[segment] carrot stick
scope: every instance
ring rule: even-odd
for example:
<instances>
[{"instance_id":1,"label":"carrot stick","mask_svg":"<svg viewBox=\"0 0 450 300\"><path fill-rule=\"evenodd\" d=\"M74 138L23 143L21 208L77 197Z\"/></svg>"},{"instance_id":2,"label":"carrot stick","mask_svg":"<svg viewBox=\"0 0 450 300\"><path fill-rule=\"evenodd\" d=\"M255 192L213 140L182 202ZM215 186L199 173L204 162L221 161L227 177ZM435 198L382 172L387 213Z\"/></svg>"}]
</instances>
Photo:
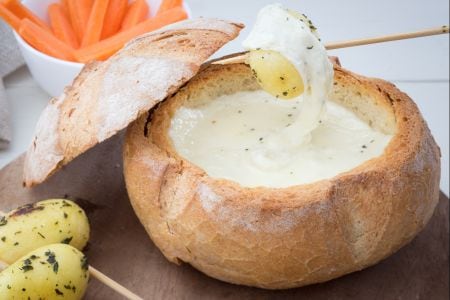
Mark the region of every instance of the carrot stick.
<instances>
[{"instance_id":1,"label":"carrot stick","mask_svg":"<svg viewBox=\"0 0 450 300\"><path fill-rule=\"evenodd\" d=\"M7 0L2 3L8 8L8 9L20 19L22 19L26 18L30 20L36 24L49 31L51 31L47 23L45 22L36 15L19 1L17 0Z\"/></svg>"},{"instance_id":2,"label":"carrot stick","mask_svg":"<svg viewBox=\"0 0 450 300\"><path fill-rule=\"evenodd\" d=\"M168 10L171 9L178 7L181 7L183 3L183 0L163 0L158 10L157 14L159 14Z\"/></svg>"},{"instance_id":3,"label":"carrot stick","mask_svg":"<svg viewBox=\"0 0 450 300\"><path fill-rule=\"evenodd\" d=\"M146 19L149 13L149 8L147 2L144 0L137 0L130 4L127 12L122 23L121 30L122 31L127 30L138 24Z\"/></svg>"},{"instance_id":4,"label":"carrot stick","mask_svg":"<svg viewBox=\"0 0 450 300\"><path fill-rule=\"evenodd\" d=\"M127 9L128 4L128 0L110 0L107 12L105 18L104 24L102 32L101 39L104 39L110 37L118 32L120 28Z\"/></svg>"},{"instance_id":5,"label":"carrot stick","mask_svg":"<svg viewBox=\"0 0 450 300\"><path fill-rule=\"evenodd\" d=\"M73 49L69 46L57 38L52 34L28 19L23 19L19 29L19 33L25 41L27 41L31 46L40 51L46 54L60 59L67 60L74 60Z\"/></svg>"},{"instance_id":6,"label":"carrot stick","mask_svg":"<svg viewBox=\"0 0 450 300\"><path fill-rule=\"evenodd\" d=\"M68 0L61 0L60 3L61 7L63 11L66 15L66 18L67 16L70 21L69 7Z\"/></svg>"},{"instance_id":7,"label":"carrot stick","mask_svg":"<svg viewBox=\"0 0 450 300\"><path fill-rule=\"evenodd\" d=\"M68 0L67 2L69 10L70 19L73 27L77 36L80 41L82 40L85 33L91 9L92 4L91 0Z\"/></svg>"},{"instance_id":8,"label":"carrot stick","mask_svg":"<svg viewBox=\"0 0 450 300\"><path fill-rule=\"evenodd\" d=\"M111 37L96 44L78 50L74 53L79 62L88 62L92 60L105 60L123 47L127 42L136 37L143 34L160 28L170 24L187 18L187 15L183 8L179 7L167 11L151 19L145 21L128 30L119 33Z\"/></svg>"},{"instance_id":9,"label":"carrot stick","mask_svg":"<svg viewBox=\"0 0 450 300\"><path fill-rule=\"evenodd\" d=\"M48 13L52 29L56 37L60 40L71 46L71 47L75 49L79 48L79 43L76 35L72 27L70 22L65 14L61 5L57 3L53 3L48 8Z\"/></svg>"},{"instance_id":10,"label":"carrot stick","mask_svg":"<svg viewBox=\"0 0 450 300\"><path fill-rule=\"evenodd\" d=\"M20 19L9 10L1 3L0 4L0 18L2 19L17 32L18 32L20 25Z\"/></svg>"},{"instance_id":11,"label":"carrot stick","mask_svg":"<svg viewBox=\"0 0 450 300\"><path fill-rule=\"evenodd\" d=\"M84 47L94 44L100 41L102 31L106 12L108 8L109 0L95 0L92 8L86 30L85 34L82 41L81 46Z\"/></svg>"}]
</instances>

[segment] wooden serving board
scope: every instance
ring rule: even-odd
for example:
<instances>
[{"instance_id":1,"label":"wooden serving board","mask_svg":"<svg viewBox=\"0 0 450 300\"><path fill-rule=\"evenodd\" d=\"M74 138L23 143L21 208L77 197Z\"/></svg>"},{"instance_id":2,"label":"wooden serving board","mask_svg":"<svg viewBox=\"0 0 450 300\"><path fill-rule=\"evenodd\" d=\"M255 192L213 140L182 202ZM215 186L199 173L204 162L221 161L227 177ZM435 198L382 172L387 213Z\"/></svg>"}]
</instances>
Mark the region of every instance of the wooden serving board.
<instances>
[{"instance_id":1,"label":"wooden serving board","mask_svg":"<svg viewBox=\"0 0 450 300\"><path fill-rule=\"evenodd\" d=\"M209 278L188 265L176 266L167 261L147 236L135 215L129 203L123 179L121 154L123 133L87 152L54 176L47 183L30 190L22 187L23 156L0 171L0 209L8 211L20 205L48 198L58 198L65 197L77 201L86 211L90 220L92 233L89 247L86 252L92 265L136 293L147 299L341 299L449 299L449 199L442 194L439 205L433 218L425 230L410 244L391 257L374 267L327 283L303 288L283 291L269 291L232 285ZM92 279L85 299L123 299L107 287Z\"/></svg>"}]
</instances>

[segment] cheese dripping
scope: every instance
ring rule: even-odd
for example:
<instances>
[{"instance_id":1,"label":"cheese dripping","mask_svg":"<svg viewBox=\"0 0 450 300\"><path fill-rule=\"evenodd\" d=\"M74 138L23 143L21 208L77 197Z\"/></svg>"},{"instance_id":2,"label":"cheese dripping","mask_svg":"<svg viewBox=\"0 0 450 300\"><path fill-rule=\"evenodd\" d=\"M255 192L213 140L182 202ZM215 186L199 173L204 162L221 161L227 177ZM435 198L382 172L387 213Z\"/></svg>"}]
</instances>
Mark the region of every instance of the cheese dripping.
<instances>
[{"instance_id":1,"label":"cheese dripping","mask_svg":"<svg viewBox=\"0 0 450 300\"><path fill-rule=\"evenodd\" d=\"M326 50L320 41L316 29L310 20L305 16L291 11L278 4L274 4L265 7L260 11L254 28L243 44L246 49L252 51L270 50L279 53L289 60L302 77L304 88L304 93L292 100L300 102L299 108L293 117L292 123L287 127L280 130L274 130L264 137L265 143L249 153L249 161L257 168L274 170L282 168L289 164L299 152L299 148L306 146L311 139L311 132L316 129L325 111L325 104L332 89L334 73L332 64L329 60Z\"/></svg>"}]
</instances>

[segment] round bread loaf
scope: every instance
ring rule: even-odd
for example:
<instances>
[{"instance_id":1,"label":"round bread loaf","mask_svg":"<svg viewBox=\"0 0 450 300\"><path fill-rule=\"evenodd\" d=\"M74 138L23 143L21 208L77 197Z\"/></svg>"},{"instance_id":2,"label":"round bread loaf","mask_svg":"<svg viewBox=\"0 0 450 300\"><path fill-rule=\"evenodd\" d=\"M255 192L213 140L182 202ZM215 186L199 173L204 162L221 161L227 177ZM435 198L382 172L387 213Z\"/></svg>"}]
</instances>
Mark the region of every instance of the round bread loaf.
<instances>
[{"instance_id":1,"label":"round bread loaf","mask_svg":"<svg viewBox=\"0 0 450 300\"><path fill-rule=\"evenodd\" d=\"M259 88L248 66L236 64L224 66L209 65L173 96L129 127L124 148L124 169L127 188L134 210L150 236L168 260L175 263L188 263L211 277L233 283L271 289L292 288L330 280L375 264L392 254L409 242L422 230L432 216L439 197L440 151L418 109L411 99L391 84L381 80L365 78L335 66L335 84L331 99L352 110L375 129L394 135L383 155L328 180L281 189L265 188L246 188L234 182L212 178L204 171L178 154L168 134L172 116L180 106L212 101L218 96Z\"/></svg>"}]
</instances>

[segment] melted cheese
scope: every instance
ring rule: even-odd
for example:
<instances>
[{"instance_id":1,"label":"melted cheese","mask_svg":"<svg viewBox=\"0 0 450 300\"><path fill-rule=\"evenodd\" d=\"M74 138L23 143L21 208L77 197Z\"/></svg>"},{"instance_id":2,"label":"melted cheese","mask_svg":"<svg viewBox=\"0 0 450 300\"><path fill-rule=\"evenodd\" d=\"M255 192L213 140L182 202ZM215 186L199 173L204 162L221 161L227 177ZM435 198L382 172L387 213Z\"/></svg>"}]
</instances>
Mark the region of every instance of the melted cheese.
<instances>
[{"instance_id":1,"label":"melted cheese","mask_svg":"<svg viewBox=\"0 0 450 300\"><path fill-rule=\"evenodd\" d=\"M366 161L381 155L392 137L376 131L360 119L351 111L331 101L326 102L327 113L318 122L318 126L310 134L309 141L288 152L281 151L278 155L283 156L284 164L275 164L268 168L261 167L258 156L270 137L276 136L294 123L305 108L304 99L300 98L294 101L281 101L262 91L255 91L223 96L196 107L180 107L172 119L169 134L178 153L207 172L209 176L235 181L246 187L255 187L260 186L280 188L296 185L311 183L319 180L331 178L343 172L351 170ZM288 139L295 140L300 136L294 131L285 131ZM280 150L287 145L280 144ZM281 161L276 156L275 161ZM270 156L263 158L270 160Z\"/></svg>"},{"instance_id":2,"label":"melted cheese","mask_svg":"<svg viewBox=\"0 0 450 300\"><path fill-rule=\"evenodd\" d=\"M318 38L315 28L309 20L305 17L298 18L279 4L265 6L260 12L255 25L249 36L243 43L244 47L249 50L262 49L280 52L295 66L303 78L305 89L305 93L296 100L301 102L301 111L290 123L289 127L283 128L266 137L266 143L254 150L253 160L261 169L276 169L288 163L293 153L297 152L300 147L311 139L310 134L319 124L319 120L324 113L326 107L325 103L332 89L334 73L333 67L329 59L325 48Z\"/></svg>"}]
</instances>

